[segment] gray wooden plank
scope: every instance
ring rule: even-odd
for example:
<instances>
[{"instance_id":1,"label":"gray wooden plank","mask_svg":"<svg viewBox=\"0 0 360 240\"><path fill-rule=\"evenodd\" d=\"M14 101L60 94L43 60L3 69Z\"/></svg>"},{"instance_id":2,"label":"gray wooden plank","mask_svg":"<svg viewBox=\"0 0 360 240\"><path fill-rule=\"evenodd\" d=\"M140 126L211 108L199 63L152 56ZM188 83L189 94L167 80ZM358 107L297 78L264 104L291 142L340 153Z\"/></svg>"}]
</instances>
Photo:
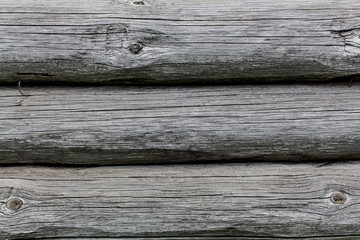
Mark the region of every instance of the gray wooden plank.
<instances>
[{"instance_id":1,"label":"gray wooden plank","mask_svg":"<svg viewBox=\"0 0 360 240\"><path fill-rule=\"evenodd\" d=\"M172 239L203 239L207 238L272 239L293 238L310 239L356 239L360 236L359 215L360 184L359 180L360 162L346 162L326 165L320 164L275 164L267 163L245 164L228 164L153 166L130 166L83 168L11 167L0 167L0 235L2 239L93 238L100 238ZM347 199L343 204L335 204L330 199L332 194L342 193ZM8 202L18 198L23 204L16 210L8 209Z\"/></svg>"},{"instance_id":2,"label":"gray wooden plank","mask_svg":"<svg viewBox=\"0 0 360 240\"><path fill-rule=\"evenodd\" d=\"M337 77L357 75L360 73L359 46L359 31L360 2L352 0L335 1L289 0L241 0L205 0L201 1L183 0L144 0L140 1L120 0L61 0L57 1L41 0L1 0L0 8L0 82L16 82L20 80L46 83L69 82L140 84L209 83L219 82L246 83L276 81L287 81L324 80Z\"/></svg>"},{"instance_id":3,"label":"gray wooden plank","mask_svg":"<svg viewBox=\"0 0 360 240\"><path fill-rule=\"evenodd\" d=\"M0 164L34 163L55 164L132 164L209 161L303 161L351 159L360 159L360 84L356 83L351 87L344 85L299 85L200 87L145 87L80 87L76 88L58 87L50 87L22 88L22 96L15 87L0 88Z\"/></svg>"}]
</instances>

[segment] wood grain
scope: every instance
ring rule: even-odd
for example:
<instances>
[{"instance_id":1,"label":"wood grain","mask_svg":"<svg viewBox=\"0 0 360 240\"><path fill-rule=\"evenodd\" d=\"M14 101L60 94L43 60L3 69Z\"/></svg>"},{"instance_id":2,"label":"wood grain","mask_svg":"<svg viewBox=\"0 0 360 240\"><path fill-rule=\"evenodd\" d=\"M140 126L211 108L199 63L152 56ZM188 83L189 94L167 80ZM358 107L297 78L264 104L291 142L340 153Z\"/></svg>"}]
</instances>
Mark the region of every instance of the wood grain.
<instances>
[{"instance_id":1,"label":"wood grain","mask_svg":"<svg viewBox=\"0 0 360 240\"><path fill-rule=\"evenodd\" d=\"M360 159L360 84L355 83L352 87L337 84L321 85L200 87L198 88L188 87L79 87L75 88L51 87L22 88L23 95L14 87L0 88L0 164L34 163L41 164L82 164L91 165L114 164L131 164L185 162L268 161L302 161Z\"/></svg>"},{"instance_id":2,"label":"wood grain","mask_svg":"<svg viewBox=\"0 0 360 240\"><path fill-rule=\"evenodd\" d=\"M2 239L75 239L79 237L97 239L110 238L163 239L280 239L284 238L319 239L358 239L360 235L359 217L360 189L359 175L360 163L350 163L336 164L271 164L267 163L249 164L146 166L136 166L81 168L9 167L0 167L0 235ZM20 209L11 212L6 206L6 202L15 198L24 202ZM329 198L335 193L341 193L347 197L344 204L333 204Z\"/></svg>"},{"instance_id":3,"label":"wood grain","mask_svg":"<svg viewBox=\"0 0 360 240\"><path fill-rule=\"evenodd\" d=\"M321 0L317 1L307 0L205 0L201 1L185 0L144 0L140 1L120 0L61 0L57 1L43 0L1 0L0 8L0 83L23 81L39 82L48 84L63 82L136 84L218 83L246 83L280 81L317 81L346 76L357 76L360 72L360 44L359 33L360 2L352 0ZM133 48L133 44L140 44L142 49Z\"/></svg>"}]
</instances>

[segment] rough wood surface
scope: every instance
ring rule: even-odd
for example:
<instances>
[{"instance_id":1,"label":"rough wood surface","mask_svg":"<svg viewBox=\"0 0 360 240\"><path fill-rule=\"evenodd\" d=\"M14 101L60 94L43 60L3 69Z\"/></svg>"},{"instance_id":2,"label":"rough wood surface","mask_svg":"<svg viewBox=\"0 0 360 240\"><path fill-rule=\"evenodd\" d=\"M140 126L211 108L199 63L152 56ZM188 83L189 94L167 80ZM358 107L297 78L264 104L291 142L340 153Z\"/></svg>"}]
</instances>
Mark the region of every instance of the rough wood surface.
<instances>
[{"instance_id":1,"label":"rough wood surface","mask_svg":"<svg viewBox=\"0 0 360 240\"><path fill-rule=\"evenodd\" d=\"M62 88L56 87L22 88L23 95L15 88L0 88L0 164L23 163L88 164L120 164L216 161L233 161L250 160L282 161L360 159L360 84L356 83L351 88L347 85L319 85L211 87L194 88L190 87L152 87L140 88L128 87Z\"/></svg>"},{"instance_id":2,"label":"rough wood surface","mask_svg":"<svg viewBox=\"0 0 360 240\"><path fill-rule=\"evenodd\" d=\"M88 82L146 84L160 83L167 84L190 82L227 82L246 83L260 81L290 81L321 80L343 76L356 75L360 73L360 35L360 1L352 0L225 0L204 0L200 1L186 0L62 0L55 1L43 0L1 0L0 5L0 82L32 81L45 83L62 82Z\"/></svg>"},{"instance_id":3,"label":"rough wood surface","mask_svg":"<svg viewBox=\"0 0 360 240\"><path fill-rule=\"evenodd\" d=\"M359 207L360 201L359 163L346 163L325 165L321 164L229 164L153 166L136 166L85 168L1 167L0 172L0 239L31 239L91 237L135 238L160 237L212 239L216 237L243 239L274 239L299 237L303 239L360 239ZM22 200L23 204L18 210L11 210L6 207L8 202L15 199ZM346 201L341 204L336 204L331 201L331 196L338 193L345 195Z\"/></svg>"}]
</instances>

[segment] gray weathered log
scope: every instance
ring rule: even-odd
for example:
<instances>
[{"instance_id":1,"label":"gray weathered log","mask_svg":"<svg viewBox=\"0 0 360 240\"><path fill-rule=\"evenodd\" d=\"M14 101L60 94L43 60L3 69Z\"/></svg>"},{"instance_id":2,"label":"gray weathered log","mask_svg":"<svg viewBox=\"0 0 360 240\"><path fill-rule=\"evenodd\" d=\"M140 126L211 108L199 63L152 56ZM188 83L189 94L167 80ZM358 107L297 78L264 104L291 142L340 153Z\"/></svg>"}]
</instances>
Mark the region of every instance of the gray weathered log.
<instances>
[{"instance_id":1,"label":"gray weathered log","mask_svg":"<svg viewBox=\"0 0 360 240\"><path fill-rule=\"evenodd\" d=\"M190 87L154 88L89 87L67 88L42 87L38 88L22 88L22 96L15 87L0 88L0 164L25 163L88 164L125 164L178 162L263 160L268 161L282 161L360 159L360 84L356 83L351 87L344 85L319 85L211 87L194 88Z\"/></svg>"},{"instance_id":2,"label":"gray weathered log","mask_svg":"<svg viewBox=\"0 0 360 240\"><path fill-rule=\"evenodd\" d=\"M223 82L243 83L267 81L292 81L319 80L360 74L360 23L360 1L354 0L332 1L324 0L204 0L200 1L186 0L62 0L55 1L40 0L1 0L0 5L0 83L8 82L29 81L46 83L63 82L90 82L136 84L167 84L196 82L200 83Z\"/></svg>"},{"instance_id":3,"label":"gray weathered log","mask_svg":"<svg viewBox=\"0 0 360 240\"><path fill-rule=\"evenodd\" d=\"M0 168L0 239L41 239L61 237L71 239L79 237L140 238L152 237L156 239L162 237L212 239L216 237L239 239L278 239L282 237L308 239L360 239L360 198L360 183L359 179L360 163L322 164L281 164L259 163L257 164L229 164L153 166L135 166L84 168L4 167ZM347 200L341 204L331 202L331 196L338 193L342 194ZM18 210L11 210L6 207L15 199L22 201L24 205L17 205Z\"/></svg>"}]
</instances>

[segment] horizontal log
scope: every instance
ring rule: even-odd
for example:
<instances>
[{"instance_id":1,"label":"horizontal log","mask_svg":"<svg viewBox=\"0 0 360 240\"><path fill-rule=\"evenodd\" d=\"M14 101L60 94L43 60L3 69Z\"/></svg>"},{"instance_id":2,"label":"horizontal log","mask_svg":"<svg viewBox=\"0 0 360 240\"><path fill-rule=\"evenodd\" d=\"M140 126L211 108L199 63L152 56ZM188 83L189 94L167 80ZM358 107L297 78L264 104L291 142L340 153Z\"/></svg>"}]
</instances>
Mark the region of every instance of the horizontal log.
<instances>
[{"instance_id":1,"label":"horizontal log","mask_svg":"<svg viewBox=\"0 0 360 240\"><path fill-rule=\"evenodd\" d=\"M335 1L291 0L205 0L201 1L181 0L60 0L56 1L40 0L1 0L0 8L0 83L26 81L41 83L70 82L135 84L217 83L250 83L254 82L324 80L346 76L357 76L360 72L360 26L358 21L360 14L360 2L352 0Z\"/></svg>"},{"instance_id":2,"label":"horizontal log","mask_svg":"<svg viewBox=\"0 0 360 240\"><path fill-rule=\"evenodd\" d=\"M32 163L53 164L86 164L91 165L114 164L129 164L215 161L302 161L352 159L360 159L360 84L355 83L351 88L347 85L303 85L202 87L198 88L186 87L148 87L144 88L128 87L79 87L75 88L59 87L20 88L21 93L15 88L0 88L0 164Z\"/></svg>"},{"instance_id":3,"label":"horizontal log","mask_svg":"<svg viewBox=\"0 0 360 240\"><path fill-rule=\"evenodd\" d=\"M359 208L360 184L359 179L360 163L324 164L272 164L268 163L248 164L145 166L104 167L96 168L56 168L34 167L0 167L0 235L2 239L52 239L61 238L74 239L80 237L96 239L111 238L161 238L206 239L210 238L261 239L300 238L305 239L360 239Z\"/></svg>"}]
</instances>

